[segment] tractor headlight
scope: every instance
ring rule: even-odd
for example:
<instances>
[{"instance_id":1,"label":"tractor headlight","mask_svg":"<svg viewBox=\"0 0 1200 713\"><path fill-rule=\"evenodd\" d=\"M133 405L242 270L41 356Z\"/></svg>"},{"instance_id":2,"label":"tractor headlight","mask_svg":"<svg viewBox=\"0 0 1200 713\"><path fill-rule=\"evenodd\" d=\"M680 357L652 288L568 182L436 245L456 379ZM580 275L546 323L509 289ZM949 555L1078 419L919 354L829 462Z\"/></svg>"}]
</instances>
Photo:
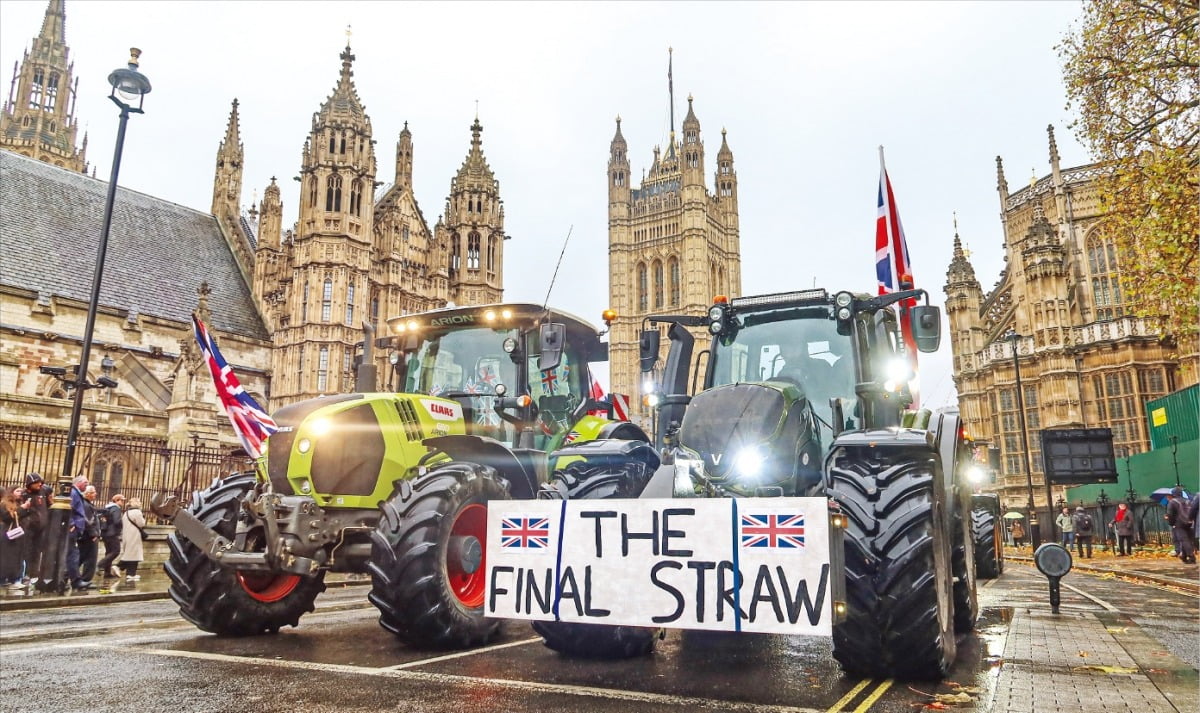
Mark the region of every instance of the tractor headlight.
<instances>
[{"instance_id":1,"label":"tractor headlight","mask_svg":"<svg viewBox=\"0 0 1200 713\"><path fill-rule=\"evenodd\" d=\"M313 421L308 428L309 433L314 437L318 438L328 433L332 424L328 419L320 418Z\"/></svg>"},{"instance_id":2,"label":"tractor headlight","mask_svg":"<svg viewBox=\"0 0 1200 713\"><path fill-rule=\"evenodd\" d=\"M724 317L724 309L720 306L715 305L709 308L708 315L710 321L721 321Z\"/></svg>"},{"instance_id":3,"label":"tractor headlight","mask_svg":"<svg viewBox=\"0 0 1200 713\"><path fill-rule=\"evenodd\" d=\"M648 379L642 383L642 387L643 393L646 394L652 393L656 391L656 384L652 379Z\"/></svg>"},{"instance_id":4,"label":"tractor headlight","mask_svg":"<svg viewBox=\"0 0 1200 713\"><path fill-rule=\"evenodd\" d=\"M756 447L749 447L743 449L736 454L733 463L735 473L740 476L754 481L761 474L765 458Z\"/></svg>"},{"instance_id":5,"label":"tractor headlight","mask_svg":"<svg viewBox=\"0 0 1200 713\"><path fill-rule=\"evenodd\" d=\"M842 321L848 321L851 317L851 311L849 307L840 307L837 312L837 318Z\"/></svg>"},{"instance_id":6,"label":"tractor headlight","mask_svg":"<svg viewBox=\"0 0 1200 713\"><path fill-rule=\"evenodd\" d=\"M299 453L304 454L308 452L311 448L311 443L310 439L306 438L301 438L297 443L297 449Z\"/></svg>"},{"instance_id":7,"label":"tractor headlight","mask_svg":"<svg viewBox=\"0 0 1200 713\"><path fill-rule=\"evenodd\" d=\"M710 321L709 328L710 333L715 335L719 334L723 331L724 327L724 322L719 320L711 322Z\"/></svg>"},{"instance_id":8,"label":"tractor headlight","mask_svg":"<svg viewBox=\"0 0 1200 713\"><path fill-rule=\"evenodd\" d=\"M658 406L660 402L660 398L659 394L655 392L644 394L643 401L644 405L650 408L654 408Z\"/></svg>"},{"instance_id":9,"label":"tractor headlight","mask_svg":"<svg viewBox=\"0 0 1200 713\"><path fill-rule=\"evenodd\" d=\"M517 344L517 340L512 337L508 337L504 339L502 345L503 351L508 354L512 354L516 350Z\"/></svg>"},{"instance_id":10,"label":"tractor headlight","mask_svg":"<svg viewBox=\"0 0 1200 713\"><path fill-rule=\"evenodd\" d=\"M887 363L885 369L885 389L889 391L898 391L902 385L906 383L911 379L912 375L909 365L906 359L900 356L897 356L890 359Z\"/></svg>"},{"instance_id":11,"label":"tractor headlight","mask_svg":"<svg viewBox=\"0 0 1200 713\"><path fill-rule=\"evenodd\" d=\"M835 303L838 308L849 308L853 301L853 295L849 292L839 292L835 297Z\"/></svg>"},{"instance_id":12,"label":"tractor headlight","mask_svg":"<svg viewBox=\"0 0 1200 713\"><path fill-rule=\"evenodd\" d=\"M490 323L495 321L496 317L496 312L493 310L487 310L484 315L485 321Z\"/></svg>"},{"instance_id":13,"label":"tractor headlight","mask_svg":"<svg viewBox=\"0 0 1200 713\"><path fill-rule=\"evenodd\" d=\"M979 484L984 482L985 478L985 474L982 468L978 466L972 466L967 469L966 474L969 481L974 484Z\"/></svg>"}]
</instances>

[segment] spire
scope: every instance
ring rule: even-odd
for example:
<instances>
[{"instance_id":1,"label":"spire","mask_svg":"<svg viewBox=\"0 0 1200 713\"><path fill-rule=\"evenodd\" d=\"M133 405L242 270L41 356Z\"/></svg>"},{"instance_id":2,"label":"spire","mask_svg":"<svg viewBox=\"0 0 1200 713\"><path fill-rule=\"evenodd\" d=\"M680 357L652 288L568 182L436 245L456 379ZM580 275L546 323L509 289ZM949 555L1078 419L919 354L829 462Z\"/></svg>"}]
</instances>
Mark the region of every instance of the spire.
<instances>
[{"instance_id":1,"label":"spire","mask_svg":"<svg viewBox=\"0 0 1200 713\"><path fill-rule=\"evenodd\" d=\"M954 214L953 222L954 226L953 253L952 258L947 274L948 284L964 283L978 283L972 266L969 260L969 253L963 247L958 231L956 214Z\"/></svg>"},{"instance_id":2,"label":"spire","mask_svg":"<svg viewBox=\"0 0 1200 713\"><path fill-rule=\"evenodd\" d=\"M349 42L339 57L343 61L338 83L335 88L333 94L329 96L321 107L319 113L326 116L335 114L348 115L357 119L364 118L365 110L358 96L353 80L352 64L356 57L352 52Z\"/></svg>"},{"instance_id":3,"label":"spire","mask_svg":"<svg viewBox=\"0 0 1200 713\"><path fill-rule=\"evenodd\" d=\"M240 103L236 97L232 100L232 106L227 126L225 137L220 146L219 151L221 153L228 151L233 152L235 147L238 154L242 152L242 143L240 139L240 124L238 108Z\"/></svg>"},{"instance_id":4,"label":"spire","mask_svg":"<svg viewBox=\"0 0 1200 713\"><path fill-rule=\"evenodd\" d=\"M722 144L718 153L718 160L727 158L732 160L732 152L727 142L727 130L723 126L721 130L722 140Z\"/></svg>"},{"instance_id":5,"label":"spire","mask_svg":"<svg viewBox=\"0 0 1200 713\"><path fill-rule=\"evenodd\" d=\"M997 155L995 161L996 161L997 177L997 189L1001 196L1002 201L1006 200L1009 194L1009 188L1005 177L1002 160L1001 156Z\"/></svg>"},{"instance_id":6,"label":"spire","mask_svg":"<svg viewBox=\"0 0 1200 713\"><path fill-rule=\"evenodd\" d=\"M669 93L670 131L668 141L667 158L672 159L676 156L675 146L676 142L675 135L674 107L673 88L673 48L669 47L668 87Z\"/></svg>"},{"instance_id":7,"label":"spire","mask_svg":"<svg viewBox=\"0 0 1200 713\"><path fill-rule=\"evenodd\" d=\"M688 106L688 111L683 123L683 128L685 132L690 128L699 129L700 124L694 112L693 105L693 97L690 93L687 98Z\"/></svg>"},{"instance_id":8,"label":"spire","mask_svg":"<svg viewBox=\"0 0 1200 713\"><path fill-rule=\"evenodd\" d=\"M481 146L481 133L483 128L477 116L470 128L472 137L470 150L457 175L456 181L459 188L467 188L469 181L472 185L491 187L494 180L494 176L484 157Z\"/></svg>"},{"instance_id":9,"label":"spire","mask_svg":"<svg viewBox=\"0 0 1200 713\"><path fill-rule=\"evenodd\" d=\"M402 188L412 188L413 153L412 134L408 127L408 122L404 121L404 126L399 136L396 147L396 161L395 184Z\"/></svg>"},{"instance_id":10,"label":"spire","mask_svg":"<svg viewBox=\"0 0 1200 713\"><path fill-rule=\"evenodd\" d=\"M611 146L614 147L618 146L625 147L627 146L626 140L623 136L621 129L621 124L622 120L620 115L617 115L615 120L616 122L616 130L613 138L611 142Z\"/></svg>"},{"instance_id":11,"label":"spire","mask_svg":"<svg viewBox=\"0 0 1200 713\"><path fill-rule=\"evenodd\" d=\"M39 38L58 44L65 44L65 17L64 0L50 0L45 15Z\"/></svg>"},{"instance_id":12,"label":"spire","mask_svg":"<svg viewBox=\"0 0 1200 713\"><path fill-rule=\"evenodd\" d=\"M1058 164L1060 160L1054 132L1054 126L1051 124L1047 126L1047 130L1049 139L1049 153L1051 164Z\"/></svg>"}]
</instances>

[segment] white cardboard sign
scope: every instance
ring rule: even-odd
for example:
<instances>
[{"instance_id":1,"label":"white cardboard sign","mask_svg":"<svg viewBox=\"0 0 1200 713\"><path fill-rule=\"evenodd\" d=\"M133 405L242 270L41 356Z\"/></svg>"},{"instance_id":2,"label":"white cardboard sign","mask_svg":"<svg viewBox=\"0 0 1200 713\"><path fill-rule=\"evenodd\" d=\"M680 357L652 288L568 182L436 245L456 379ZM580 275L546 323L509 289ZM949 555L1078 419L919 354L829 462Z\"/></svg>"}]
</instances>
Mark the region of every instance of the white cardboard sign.
<instances>
[{"instance_id":1,"label":"white cardboard sign","mask_svg":"<svg viewBox=\"0 0 1200 713\"><path fill-rule=\"evenodd\" d=\"M673 499L530 501L492 501L488 505L485 614L493 617L618 625L830 636L832 627L828 501L824 498Z\"/></svg>"}]
</instances>

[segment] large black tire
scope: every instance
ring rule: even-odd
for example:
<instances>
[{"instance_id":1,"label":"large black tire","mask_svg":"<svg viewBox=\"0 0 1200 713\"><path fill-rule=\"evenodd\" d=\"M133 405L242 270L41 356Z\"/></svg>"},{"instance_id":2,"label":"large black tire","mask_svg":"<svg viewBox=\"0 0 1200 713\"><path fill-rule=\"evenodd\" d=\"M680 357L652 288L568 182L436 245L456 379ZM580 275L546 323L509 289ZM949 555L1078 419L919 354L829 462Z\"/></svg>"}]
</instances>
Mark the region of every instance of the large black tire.
<instances>
[{"instance_id":1,"label":"large black tire","mask_svg":"<svg viewBox=\"0 0 1200 713\"><path fill-rule=\"evenodd\" d=\"M566 622L534 621L532 625L535 631L543 637L545 646L555 651L574 657L606 659L628 658L648 654L652 651L658 638L658 630L650 628ZM541 498L556 499L636 498L647 483L651 473L639 463L623 468L612 466L593 467L583 462L576 462L553 474L550 482L542 487Z\"/></svg>"},{"instance_id":2,"label":"large black tire","mask_svg":"<svg viewBox=\"0 0 1200 713\"><path fill-rule=\"evenodd\" d=\"M216 634L240 636L277 632L283 626L297 626L300 616L314 609L315 598L326 589L323 571L311 577L289 574L267 575L239 572L222 566L205 556L196 545L175 532L168 539L170 554L164 568L171 581L169 595L179 605L181 615L201 629ZM190 513L226 538L233 539L242 500L254 487L256 477L251 473L241 473L217 481L209 488L196 494L189 509Z\"/></svg>"},{"instance_id":3,"label":"large black tire","mask_svg":"<svg viewBox=\"0 0 1200 713\"><path fill-rule=\"evenodd\" d=\"M993 579L999 576L1003 570L1003 558L997 556L996 539L996 516L986 509L978 508L972 510L971 514L977 579Z\"/></svg>"},{"instance_id":4,"label":"large black tire","mask_svg":"<svg viewBox=\"0 0 1200 713\"><path fill-rule=\"evenodd\" d=\"M952 554L954 621L954 631L959 634L968 632L974 629L978 613L978 609L975 584L974 544L972 531L968 530L963 518L957 515L953 521L954 542Z\"/></svg>"},{"instance_id":5,"label":"large black tire","mask_svg":"<svg viewBox=\"0 0 1200 713\"><path fill-rule=\"evenodd\" d=\"M947 674L956 656L953 621L950 533L934 458L913 449L841 448L831 461L829 496L838 502L850 522L844 538L847 608L847 619L833 627L833 655L846 671L861 676L913 679L940 679Z\"/></svg>"},{"instance_id":6,"label":"large black tire","mask_svg":"<svg viewBox=\"0 0 1200 713\"><path fill-rule=\"evenodd\" d=\"M383 505L378 527L372 534L372 555L369 567L373 585L368 599L380 610L380 624L412 647L444 649L466 648L483 644L495 637L501 622L483 617L486 568L481 554L486 552L486 502L509 499L508 490L493 468L467 462L449 462L399 486L397 493ZM453 553L452 534L460 542L473 540L461 550L476 555Z\"/></svg>"}]
</instances>

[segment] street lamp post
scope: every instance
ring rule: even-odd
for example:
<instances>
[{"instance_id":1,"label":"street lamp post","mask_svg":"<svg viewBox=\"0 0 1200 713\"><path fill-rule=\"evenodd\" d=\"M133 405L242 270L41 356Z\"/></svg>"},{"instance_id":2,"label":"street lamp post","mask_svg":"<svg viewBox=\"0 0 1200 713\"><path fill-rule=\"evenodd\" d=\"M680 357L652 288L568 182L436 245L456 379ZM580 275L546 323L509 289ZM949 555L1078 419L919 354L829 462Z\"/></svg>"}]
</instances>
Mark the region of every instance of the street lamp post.
<instances>
[{"instance_id":1,"label":"street lamp post","mask_svg":"<svg viewBox=\"0 0 1200 713\"><path fill-rule=\"evenodd\" d=\"M1035 549L1041 545L1042 540L1035 503L1032 479L1032 469L1028 433L1026 421L1017 349L1017 345L1021 338L1015 331L1010 329L1003 337L1009 342L1012 351L1016 388L1018 414L1023 442L1026 471L1028 496L1028 510L1030 514L1030 528L1033 548ZM1049 509L1051 501L1049 487L1047 482L1046 487L1046 502Z\"/></svg>"},{"instance_id":2,"label":"street lamp post","mask_svg":"<svg viewBox=\"0 0 1200 713\"><path fill-rule=\"evenodd\" d=\"M75 370L73 386L74 392L63 469L51 508L45 551L54 556L44 557L39 585L63 592L69 579L66 566L71 510L72 472L84 395L89 388L115 386L116 382L105 374L94 384L87 381L87 373L115 196L128 118L131 113L144 113L142 106L145 94L151 92L151 83L138 70L139 48L130 48L131 55L126 68L115 69L107 78L111 86L110 98L120 109L119 123L114 154L82 343L80 361Z\"/></svg>"},{"instance_id":3,"label":"street lamp post","mask_svg":"<svg viewBox=\"0 0 1200 713\"><path fill-rule=\"evenodd\" d=\"M1175 487L1181 487L1181 483L1179 473L1177 455L1179 436L1177 435L1171 435L1170 438L1172 445L1172 449L1171 449L1174 467L1175 479Z\"/></svg>"},{"instance_id":4,"label":"street lamp post","mask_svg":"<svg viewBox=\"0 0 1200 713\"><path fill-rule=\"evenodd\" d=\"M1111 550L1108 534L1109 531L1106 520L1105 509L1110 502L1110 498L1102 488L1097 499L1097 503L1100 513L1100 525L1104 528L1105 540L1105 551Z\"/></svg>"}]
</instances>

